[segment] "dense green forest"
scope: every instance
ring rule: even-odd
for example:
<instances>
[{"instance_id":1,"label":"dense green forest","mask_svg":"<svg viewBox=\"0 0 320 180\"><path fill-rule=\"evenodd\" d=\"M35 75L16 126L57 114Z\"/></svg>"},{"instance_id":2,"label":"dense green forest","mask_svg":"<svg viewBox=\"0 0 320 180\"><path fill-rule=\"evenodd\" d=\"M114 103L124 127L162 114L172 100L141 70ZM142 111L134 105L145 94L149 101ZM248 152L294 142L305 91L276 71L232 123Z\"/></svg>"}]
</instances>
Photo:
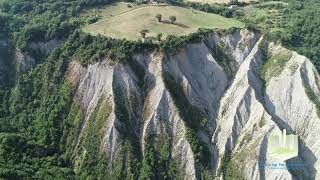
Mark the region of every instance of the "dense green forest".
<instances>
[{"instance_id":1,"label":"dense green forest","mask_svg":"<svg viewBox=\"0 0 320 180\"><path fill-rule=\"evenodd\" d=\"M320 39L319 35L320 29L320 15L319 17L320 9L320 2L316 0L308 0L300 1L295 0L289 1L289 5L285 12L285 17L287 23L284 28L286 34L282 35L284 45L310 58L320 72Z\"/></svg>"},{"instance_id":2,"label":"dense green forest","mask_svg":"<svg viewBox=\"0 0 320 180\"><path fill-rule=\"evenodd\" d=\"M249 28L253 27L253 28L266 33L271 41L277 41L282 43L282 44L290 49L294 50L303 55L307 56L315 65L319 72L320 68L320 38L318 34L320 31L320 19L319 15L320 9L320 1L314 0L282 0L287 4L271 3L267 3L264 5L256 4L258 5L253 5L257 10L253 16L246 17L242 11L235 11L234 16L245 22ZM265 11L269 11L270 13L264 15ZM265 0L262 2L269 2L272 0Z\"/></svg>"},{"instance_id":3,"label":"dense green forest","mask_svg":"<svg viewBox=\"0 0 320 180\"><path fill-rule=\"evenodd\" d=\"M116 40L104 37L87 35L78 30L86 21L79 16L79 12L83 9L108 3L108 1L94 0L8 0L0 0L0 40L6 42L6 46L0 43L0 66L4 65L5 70L15 70L10 60L12 56L12 48L16 48L33 53L28 47L30 42L41 41L47 41L54 38L61 39L65 42L48 57L41 57L36 67L25 74L18 74L8 71L4 79L0 79L0 177L10 179L28 179L32 178L45 179L64 179L85 178L91 175L98 176L106 166L96 149L92 149L92 156L87 161L93 164L86 164L87 171L83 173L76 173L73 169L67 148L60 144L66 141L63 129L68 129L70 116L82 116L78 112L77 107L72 106L73 88L65 78L66 69L71 57L78 57L81 64L86 65L97 61L106 56L118 61L129 59L132 52L157 48L168 51L176 47L180 47L188 42L193 42L204 37L208 31L201 31L197 34L180 38L170 36L158 46L149 42L145 43L140 41L132 42L125 40ZM288 0L288 6L284 7L283 12L284 22L278 26L279 31L270 34L270 39L279 40L286 46L310 58L320 71L320 36L316 33L320 32L320 2L316 0ZM126 172L127 177L137 178L141 167L141 179L148 179L160 166L160 171L168 177L173 177L176 170L175 164L169 161L170 157L166 154L167 142L163 142L161 152L155 152L154 147L148 145L146 158L138 165L134 157L127 167L136 167L130 172ZM235 12L225 7L199 4L185 4L181 2L170 2L209 12L218 13L227 17L238 16ZM134 154L133 144L129 139L126 144L128 148L127 155ZM157 162L155 154L161 154ZM89 140L95 136L88 135ZM101 163L96 163L100 159ZM86 146L94 146L90 144Z\"/></svg>"},{"instance_id":4,"label":"dense green forest","mask_svg":"<svg viewBox=\"0 0 320 180\"><path fill-rule=\"evenodd\" d=\"M27 73L23 75L19 74L16 78L12 80L14 83L5 82L1 82L0 96L1 100L0 119L0 177L11 179L27 179L31 178L48 179L54 177L57 179L74 179L75 175L70 163L60 150L59 146L62 135L63 121L66 117L72 96L71 86L64 79L65 69L72 52L67 45L57 49L47 58L42 59L43 63L38 66ZM31 1L17 0L4 0L0 2L0 40L4 41L6 46L1 47L2 56L1 57L1 64L6 64L8 67L13 64L9 62L12 57L12 47L16 47L24 51L29 51L28 44L35 41L46 41L54 38L63 39L67 38L74 30L82 24L82 20L76 16L82 8L101 3L107 3L99 1L68 1L44 0L40 1L36 0ZM10 84L15 84L13 88Z\"/></svg>"}]
</instances>

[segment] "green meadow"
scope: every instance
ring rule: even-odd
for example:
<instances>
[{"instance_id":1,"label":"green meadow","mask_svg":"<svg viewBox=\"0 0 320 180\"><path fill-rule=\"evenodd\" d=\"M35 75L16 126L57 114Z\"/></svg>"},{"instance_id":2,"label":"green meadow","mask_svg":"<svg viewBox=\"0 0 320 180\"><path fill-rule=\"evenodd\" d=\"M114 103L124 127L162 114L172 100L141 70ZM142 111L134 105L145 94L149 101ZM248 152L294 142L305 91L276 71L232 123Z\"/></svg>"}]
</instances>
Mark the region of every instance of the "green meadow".
<instances>
[{"instance_id":1,"label":"green meadow","mask_svg":"<svg viewBox=\"0 0 320 180\"><path fill-rule=\"evenodd\" d=\"M185 35L195 32L200 28L211 29L219 28L220 29L227 29L233 27L241 27L245 26L239 21L231 18L226 18L219 15L199 11L187 8L168 5L129 5L126 3L114 3L116 4L109 5L99 10L91 10L84 12L83 16L91 17L89 16L100 15L100 20L95 23L87 25L83 29L84 31L95 35L99 34L114 38L133 40L141 38L140 30L146 29L150 32L145 37L155 37L158 33L162 33L164 38L168 35L174 35L178 36ZM170 24L169 17L171 16L175 16L176 20L174 24ZM155 18L156 14L161 14L162 18L161 23Z\"/></svg>"}]
</instances>

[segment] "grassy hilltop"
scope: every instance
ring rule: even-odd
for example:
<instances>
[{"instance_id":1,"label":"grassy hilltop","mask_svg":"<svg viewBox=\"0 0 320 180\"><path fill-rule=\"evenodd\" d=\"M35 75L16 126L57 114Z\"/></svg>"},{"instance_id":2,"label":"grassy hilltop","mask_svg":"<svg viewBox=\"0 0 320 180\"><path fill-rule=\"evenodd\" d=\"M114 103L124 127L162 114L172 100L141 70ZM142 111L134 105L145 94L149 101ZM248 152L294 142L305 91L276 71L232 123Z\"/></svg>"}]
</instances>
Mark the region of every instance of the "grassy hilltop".
<instances>
[{"instance_id":1,"label":"grassy hilltop","mask_svg":"<svg viewBox=\"0 0 320 180\"><path fill-rule=\"evenodd\" d=\"M140 31L144 29L150 30L146 37L155 36L159 33L162 33L164 38L168 35L186 35L190 33L195 32L200 28L205 28L209 29L220 28L226 29L232 27L243 27L244 25L238 20L227 18L214 14L177 6L165 5L141 5L129 7L127 3L118 3L107 6L98 12L102 19L97 22L84 27L84 31L94 34L100 34L119 39L125 38L131 40L136 40L141 38ZM175 16L177 20L174 24L170 24L169 17L171 16ZM98 11L92 10L85 13L84 16L91 16ZM155 18L156 14L161 14L162 18L161 23Z\"/></svg>"},{"instance_id":2,"label":"grassy hilltop","mask_svg":"<svg viewBox=\"0 0 320 180\"><path fill-rule=\"evenodd\" d=\"M211 3L222 4L226 4L230 3L230 0L184 0L190 2L206 3ZM244 2L248 3L252 1L253 2L258 0L239 0L239 2Z\"/></svg>"}]
</instances>

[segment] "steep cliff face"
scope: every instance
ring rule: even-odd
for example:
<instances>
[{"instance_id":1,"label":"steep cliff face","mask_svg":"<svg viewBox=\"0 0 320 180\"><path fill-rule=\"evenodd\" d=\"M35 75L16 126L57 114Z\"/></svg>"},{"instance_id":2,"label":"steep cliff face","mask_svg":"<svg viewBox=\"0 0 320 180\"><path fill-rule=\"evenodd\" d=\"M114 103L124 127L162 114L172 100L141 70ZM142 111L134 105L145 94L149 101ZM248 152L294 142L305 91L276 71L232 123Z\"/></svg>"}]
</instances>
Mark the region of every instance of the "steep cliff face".
<instances>
[{"instance_id":1,"label":"steep cliff face","mask_svg":"<svg viewBox=\"0 0 320 180\"><path fill-rule=\"evenodd\" d=\"M54 49L59 46L62 42L62 40L52 39L52 40L45 42L32 42L29 47L32 54L29 53L31 52L23 52L18 48L16 48L13 52L13 56L12 61L15 66L16 70L14 70L18 73L24 73L28 70L32 68L38 63L40 63L41 62L37 62L37 57L34 56L36 56L45 57L51 54Z\"/></svg>"},{"instance_id":2,"label":"steep cliff face","mask_svg":"<svg viewBox=\"0 0 320 180\"><path fill-rule=\"evenodd\" d=\"M173 53L160 52L136 54L129 61L122 63L110 63L108 59L84 68L75 61L69 64L68 77L76 90L73 107L78 112L76 117L70 115L72 123L79 131L70 134L67 143L70 147L68 153L72 156L75 169L81 171L91 153L102 153L102 157L115 172L118 167L132 167L132 162L144 162L152 151L160 160L164 158L170 162L161 167L174 169L177 175L185 179L197 179L216 176L227 179L233 176L238 179L319 179L317 172L320 168L318 161L320 142L316 137L319 127L319 76L314 67L307 58L285 49L279 45L266 42L260 34L244 30L238 31L228 34L214 33L202 43L189 44ZM305 164L303 171L276 170L259 168L259 164L275 162L267 157L268 136L272 133L285 129L299 135L299 156L282 163L298 162ZM95 141L96 150L92 151L92 141ZM270 64L271 59L276 62ZM128 162L129 157L134 160ZM162 173L167 170L158 170ZM281 64L277 63L280 58Z\"/></svg>"},{"instance_id":3,"label":"steep cliff face","mask_svg":"<svg viewBox=\"0 0 320 180\"><path fill-rule=\"evenodd\" d=\"M295 173L295 175L301 177L301 179L319 179L320 177L318 173L320 166L318 159L320 154L319 149L319 140L316 138L319 131L319 124L317 123L319 120L319 75L314 67L308 59L294 52L289 52L290 54L286 64L283 68L282 72L276 77L271 78L267 83L265 94L264 96L266 108L273 117L275 123L280 127L296 133L300 135L299 150L299 156L288 161L291 162L305 163L306 165L303 173ZM274 51L285 51L279 45L271 48Z\"/></svg>"}]
</instances>

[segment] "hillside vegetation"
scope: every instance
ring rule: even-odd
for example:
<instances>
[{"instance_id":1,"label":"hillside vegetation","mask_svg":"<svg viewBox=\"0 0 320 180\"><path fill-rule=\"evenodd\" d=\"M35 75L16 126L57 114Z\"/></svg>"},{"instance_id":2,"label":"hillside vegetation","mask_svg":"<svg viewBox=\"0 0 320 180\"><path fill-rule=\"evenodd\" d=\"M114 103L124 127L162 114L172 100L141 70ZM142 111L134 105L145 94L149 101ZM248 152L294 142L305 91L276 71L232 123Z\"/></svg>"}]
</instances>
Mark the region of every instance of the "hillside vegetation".
<instances>
[{"instance_id":1,"label":"hillside vegetation","mask_svg":"<svg viewBox=\"0 0 320 180\"><path fill-rule=\"evenodd\" d=\"M320 8L320 1L316 0L290 0L286 1L268 1L250 5L236 9L234 13L237 18L251 28L257 29L268 35L268 38L273 41L277 41L283 43L287 48L292 49L303 55L307 56L315 64L318 71L320 70L320 39L319 35L320 29L320 18L319 14Z\"/></svg>"}]
</instances>

